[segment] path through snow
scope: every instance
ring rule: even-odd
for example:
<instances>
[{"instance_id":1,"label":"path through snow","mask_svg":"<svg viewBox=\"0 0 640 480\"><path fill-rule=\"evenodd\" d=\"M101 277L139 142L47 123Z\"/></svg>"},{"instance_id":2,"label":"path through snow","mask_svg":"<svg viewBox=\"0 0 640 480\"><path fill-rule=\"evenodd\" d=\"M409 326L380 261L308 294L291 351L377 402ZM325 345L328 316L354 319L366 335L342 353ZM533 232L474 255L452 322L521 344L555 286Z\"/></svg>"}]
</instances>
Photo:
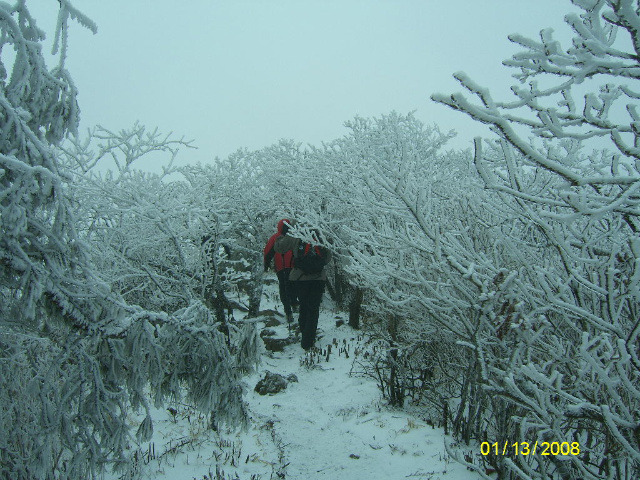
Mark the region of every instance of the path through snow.
<instances>
[{"instance_id":1,"label":"path through snow","mask_svg":"<svg viewBox=\"0 0 640 480\"><path fill-rule=\"evenodd\" d=\"M154 416L155 428L153 440L140 446L139 458L143 478L181 480L262 480L283 478L297 480L380 480L397 479L430 480L474 480L480 477L453 460L445 451L443 430L428 425L422 420L405 412L387 408L373 379L351 375L355 350L362 347L363 342L358 333L346 325L336 327L336 319L342 317L323 308L319 323L323 335L316 345L323 348L332 343L333 348L328 363L324 357L311 367L303 364L305 355L299 344L290 345L278 353L265 352L259 371L247 378L247 399L251 420L248 431L213 431L207 427L208 418L183 405L172 405L173 413L166 409L156 410ZM267 370L285 376L294 373L299 382L290 382L285 390L277 394L261 396L252 389ZM278 307L274 285L266 289L265 308ZM286 325L274 327L279 336L287 336ZM349 359L341 350L348 347Z\"/></svg>"},{"instance_id":2,"label":"path through snow","mask_svg":"<svg viewBox=\"0 0 640 480\"><path fill-rule=\"evenodd\" d=\"M443 432L404 412L387 408L373 379L349 375L352 369L355 349L362 347L362 340L358 340L358 333L347 326L336 327L336 317L325 311L321 316L319 324L324 331L318 346L324 349L330 344L334 346L328 362L323 357L311 368L300 364L305 357L304 352L298 344L291 345L282 352L264 358L260 373L250 380L254 385L265 370L284 375L295 373L300 382L289 384L286 390L272 396L262 396L253 391L246 396L252 412L261 421L272 421L277 436L283 444L286 461L286 478L315 480L326 479L372 480L412 478L417 479L446 480L479 478L445 454ZM348 346L350 354L348 359L342 351L338 354L336 346Z\"/></svg>"}]
</instances>

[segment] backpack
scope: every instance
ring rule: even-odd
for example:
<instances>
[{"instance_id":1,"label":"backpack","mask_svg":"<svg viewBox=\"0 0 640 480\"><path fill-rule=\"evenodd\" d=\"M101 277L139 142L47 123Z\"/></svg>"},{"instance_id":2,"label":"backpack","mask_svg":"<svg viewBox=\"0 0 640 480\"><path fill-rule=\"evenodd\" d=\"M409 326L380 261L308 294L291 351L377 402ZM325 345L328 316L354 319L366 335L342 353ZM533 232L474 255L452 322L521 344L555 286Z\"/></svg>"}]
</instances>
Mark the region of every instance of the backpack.
<instances>
[{"instance_id":1,"label":"backpack","mask_svg":"<svg viewBox=\"0 0 640 480\"><path fill-rule=\"evenodd\" d=\"M318 246L313 246L308 243L300 242L298 246L296 254L294 258L294 267L302 270L304 274L318 274L322 271L326 262L326 255L323 248Z\"/></svg>"}]
</instances>

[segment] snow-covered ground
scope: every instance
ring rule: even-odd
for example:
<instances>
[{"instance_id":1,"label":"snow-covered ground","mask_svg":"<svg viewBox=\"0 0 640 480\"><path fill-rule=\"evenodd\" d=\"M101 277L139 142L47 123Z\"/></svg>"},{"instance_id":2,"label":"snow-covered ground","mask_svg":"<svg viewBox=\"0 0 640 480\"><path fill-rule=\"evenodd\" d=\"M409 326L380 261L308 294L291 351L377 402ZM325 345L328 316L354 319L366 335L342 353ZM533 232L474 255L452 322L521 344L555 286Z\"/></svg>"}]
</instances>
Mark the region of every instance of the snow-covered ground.
<instances>
[{"instance_id":1,"label":"snow-covered ground","mask_svg":"<svg viewBox=\"0 0 640 480\"><path fill-rule=\"evenodd\" d=\"M473 480L480 477L451 458L445 451L443 429L434 428L415 416L386 406L373 379L351 375L356 349L361 350L364 341L359 334L346 325L336 327L336 320L347 317L323 307L319 323L322 338L315 344L325 350L330 343L332 348L331 356L309 358L298 344L289 345L282 353L265 352L259 371L248 377L246 398L250 414L250 427L244 431L232 431L222 428L216 433L208 427L208 416L196 412L184 405L167 405L167 409L155 410L154 438L142 445L138 456L143 479L204 480L220 479L262 480L283 478L301 480L328 479L363 480L411 479L420 480ZM295 374L298 382L289 382L286 389L274 395L261 396L253 388L267 370L285 376ZM265 290L264 308L281 309L275 294L275 287L272 283ZM287 336L287 327L283 325L274 328L279 336Z\"/></svg>"}]
</instances>

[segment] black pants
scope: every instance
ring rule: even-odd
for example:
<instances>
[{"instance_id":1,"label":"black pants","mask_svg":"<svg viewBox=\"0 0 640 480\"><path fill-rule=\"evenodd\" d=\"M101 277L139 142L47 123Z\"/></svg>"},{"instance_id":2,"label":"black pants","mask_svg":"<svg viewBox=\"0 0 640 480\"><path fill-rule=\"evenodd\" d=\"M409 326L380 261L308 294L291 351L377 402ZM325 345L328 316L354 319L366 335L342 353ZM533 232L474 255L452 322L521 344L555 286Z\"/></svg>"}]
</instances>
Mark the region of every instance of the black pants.
<instances>
[{"instance_id":1,"label":"black pants","mask_svg":"<svg viewBox=\"0 0 640 480\"><path fill-rule=\"evenodd\" d=\"M302 281L294 282L300 303L299 319L299 323L301 334L301 345L303 349L308 350L312 347L315 341L319 315L319 310L325 285L325 281L317 281Z\"/></svg>"},{"instance_id":2,"label":"black pants","mask_svg":"<svg viewBox=\"0 0 640 480\"><path fill-rule=\"evenodd\" d=\"M292 305L298 304L298 300L295 288L295 283L289 281L289 276L291 269L286 268L277 272L277 275L279 283L279 295L284 308L285 314L288 316L292 314Z\"/></svg>"}]
</instances>

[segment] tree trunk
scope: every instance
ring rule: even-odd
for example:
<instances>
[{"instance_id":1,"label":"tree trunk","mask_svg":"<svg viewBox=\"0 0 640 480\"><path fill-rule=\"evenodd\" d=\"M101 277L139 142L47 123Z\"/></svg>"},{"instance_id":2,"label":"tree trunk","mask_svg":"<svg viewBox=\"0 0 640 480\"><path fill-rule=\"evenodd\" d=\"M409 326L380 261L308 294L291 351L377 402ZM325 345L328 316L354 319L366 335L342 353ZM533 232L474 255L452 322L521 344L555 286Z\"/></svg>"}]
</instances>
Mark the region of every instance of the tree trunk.
<instances>
[{"instance_id":1,"label":"tree trunk","mask_svg":"<svg viewBox=\"0 0 640 480\"><path fill-rule=\"evenodd\" d=\"M260 306L263 290L263 279L264 271L261 253L260 256L255 259L251 273L249 299L249 304L248 317L256 317L260 310Z\"/></svg>"},{"instance_id":2,"label":"tree trunk","mask_svg":"<svg viewBox=\"0 0 640 480\"><path fill-rule=\"evenodd\" d=\"M349 307L349 326L355 329L360 329L360 321L361 307L363 299L363 292L361 288L355 286L355 291L352 296L351 301Z\"/></svg>"}]
</instances>

